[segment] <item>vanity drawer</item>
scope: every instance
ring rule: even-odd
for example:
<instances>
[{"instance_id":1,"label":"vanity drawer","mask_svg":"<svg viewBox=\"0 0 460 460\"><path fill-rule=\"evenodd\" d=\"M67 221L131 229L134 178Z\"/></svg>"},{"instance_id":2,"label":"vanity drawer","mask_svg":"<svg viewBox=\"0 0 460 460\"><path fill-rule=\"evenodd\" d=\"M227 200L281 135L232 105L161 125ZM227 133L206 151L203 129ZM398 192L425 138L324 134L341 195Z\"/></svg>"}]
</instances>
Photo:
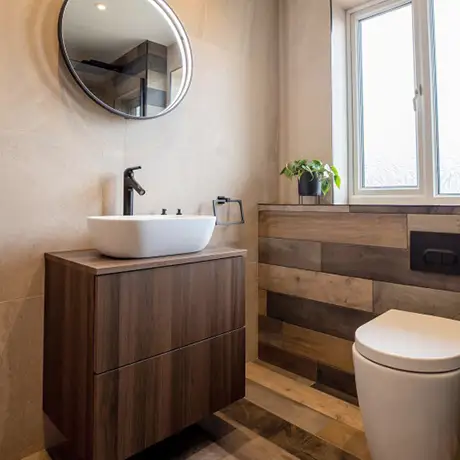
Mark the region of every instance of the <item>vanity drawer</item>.
<instances>
[{"instance_id":1,"label":"vanity drawer","mask_svg":"<svg viewBox=\"0 0 460 460\"><path fill-rule=\"evenodd\" d=\"M98 460L122 460L168 437L173 434L240 399L245 396L245 328L168 353L101 375L95 376L94 397L94 431L93 459Z\"/></svg>"},{"instance_id":2,"label":"vanity drawer","mask_svg":"<svg viewBox=\"0 0 460 460\"><path fill-rule=\"evenodd\" d=\"M148 358L243 327L245 322L245 261L243 256L225 259L100 276L96 277L96 292L94 338L95 345L94 372L98 374Z\"/></svg>"}]
</instances>

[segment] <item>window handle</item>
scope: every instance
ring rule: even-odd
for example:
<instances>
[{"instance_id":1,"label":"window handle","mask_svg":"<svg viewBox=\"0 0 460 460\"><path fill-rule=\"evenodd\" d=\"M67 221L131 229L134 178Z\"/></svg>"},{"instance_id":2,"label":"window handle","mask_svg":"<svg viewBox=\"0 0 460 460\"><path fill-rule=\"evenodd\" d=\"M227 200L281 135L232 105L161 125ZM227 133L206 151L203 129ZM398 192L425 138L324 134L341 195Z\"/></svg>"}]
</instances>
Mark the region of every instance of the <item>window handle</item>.
<instances>
[{"instance_id":1,"label":"window handle","mask_svg":"<svg viewBox=\"0 0 460 460\"><path fill-rule=\"evenodd\" d=\"M414 90L413 105L414 111L417 111L417 101L420 96L422 96L422 85L420 85Z\"/></svg>"}]
</instances>

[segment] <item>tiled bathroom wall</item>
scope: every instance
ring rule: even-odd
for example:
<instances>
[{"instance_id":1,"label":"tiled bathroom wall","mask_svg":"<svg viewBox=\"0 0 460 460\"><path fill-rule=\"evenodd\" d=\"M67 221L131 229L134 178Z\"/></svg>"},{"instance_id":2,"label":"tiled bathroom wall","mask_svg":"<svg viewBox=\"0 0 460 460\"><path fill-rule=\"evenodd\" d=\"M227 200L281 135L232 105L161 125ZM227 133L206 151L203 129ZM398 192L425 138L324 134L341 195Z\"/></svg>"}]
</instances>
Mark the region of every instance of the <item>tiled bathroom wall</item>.
<instances>
[{"instance_id":1,"label":"tiled bathroom wall","mask_svg":"<svg viewBox=\"0 0 460 460\"><path fill-rule=\"evenodd\" d=\"M460 319L460 279L455 276L410 271L409 231L430 231L460 234L460 208L438 207L300 206L262 206L259 217L259 243L260 313L259 358L315 381L326 390L338 391L352 396L356 394L351 350L356 329L390 308L456 319Z\"/></svg>"},{"instance_id":2,"label":"tiled bathroom wall","mask_svg":"<svg viewBox=\"0 0 460 460\"><path fill-rule=\"evenodd\" d=\"M255 357L257 345L257 202L276 199L277 177L278 75L277 54L278 0L169 0L190 34L195 58L194 82L183 104L170 115L152 121L127 121L112 115L96 105L77 87L59 58L57 28L61 0L17 0L4 2L0 19L0 54L2 58L0 75L0 459L17 460L44 447L41 401L43 321L43 252L82 248L90 246L86 226L86 216L115 210L117 186L111 187L126 166L143 165L137 177L148 193L144 198L136 197L136 213L160 212L161 208L182 208L185 213L211 213L211 200L220 194L244 199L247 217L246 226L217 229L213 243L249 248L248 265L248 358Z\"/></svg>"}]
</instances>

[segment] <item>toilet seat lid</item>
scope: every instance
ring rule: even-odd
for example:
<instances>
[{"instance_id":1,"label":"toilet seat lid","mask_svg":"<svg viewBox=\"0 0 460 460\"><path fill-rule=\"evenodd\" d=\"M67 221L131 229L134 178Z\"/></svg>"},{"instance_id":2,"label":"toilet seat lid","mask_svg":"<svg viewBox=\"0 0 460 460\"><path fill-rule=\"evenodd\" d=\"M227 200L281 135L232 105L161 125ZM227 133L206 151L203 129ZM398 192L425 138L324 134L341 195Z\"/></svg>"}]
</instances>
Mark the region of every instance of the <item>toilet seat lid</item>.
<instances>
[{"instance_id":1,"label":"toilet seat lid","mask_svg":"<svg viewBox=\"0 0 460 460\"><path fill-rule=\"evenodd\" d=\"M396 310L390 310L356 330L355 343L357 351L366 358L378 364L400 370L424 373L441 373L460 369L460 321Z\"/></svg>"}]
</instances>

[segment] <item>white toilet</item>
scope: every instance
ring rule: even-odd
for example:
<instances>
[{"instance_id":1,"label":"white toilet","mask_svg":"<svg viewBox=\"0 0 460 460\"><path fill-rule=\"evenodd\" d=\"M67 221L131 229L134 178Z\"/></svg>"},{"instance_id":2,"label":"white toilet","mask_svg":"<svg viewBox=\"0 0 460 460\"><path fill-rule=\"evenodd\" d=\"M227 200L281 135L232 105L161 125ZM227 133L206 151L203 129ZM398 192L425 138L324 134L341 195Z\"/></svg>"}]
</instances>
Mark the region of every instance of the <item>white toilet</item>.
<instances>
[{"instance_id":1,"label":"white toilet","mask_svg":"<svg viewBox=\"0 0 460 460\"><path fill-rule=\"evenodd\" d=\"M359 401L372 460L460 460L460 322L436 317L391 310L359 328L356 333L353 355Z\"/></svg>"}]
</instances>

